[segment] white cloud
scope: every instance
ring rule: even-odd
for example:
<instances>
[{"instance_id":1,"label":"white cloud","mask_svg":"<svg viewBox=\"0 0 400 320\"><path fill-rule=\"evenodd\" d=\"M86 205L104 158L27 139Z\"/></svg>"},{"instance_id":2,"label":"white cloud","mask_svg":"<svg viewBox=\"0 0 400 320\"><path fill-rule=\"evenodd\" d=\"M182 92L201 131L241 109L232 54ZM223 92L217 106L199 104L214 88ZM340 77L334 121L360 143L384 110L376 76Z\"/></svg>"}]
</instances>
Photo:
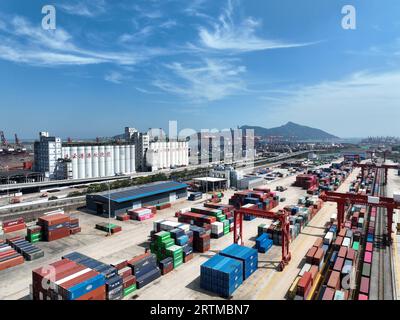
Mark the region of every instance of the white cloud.
<instances>
[{"instance_id":1,"label":"white cloud","mask_svg":"<svg viewBox=\"0 0 400 320\"><path fill-rule=\"evenodd\" d=\"M38 26L33 26L29 21L22 17L17 16L9 20L12 20L0 34L0 58L9 61L34 65L56 66L63 65L70 65L74 64L78 65L108 63L120 65L134 65L151 57L163 53L163 49L139 48L142 50L134 50L135 48L129 51L117 51L111 52L88 50L77 46L69 33L60 27L53 31L46 31Z\"/></svg>"},{"instance_id":2,"label":"white cloud","mask_svg":"<svg viewBox=\"0 0 400 320\"><path fill-rule=\"evenodd\" d=\"M221 15L219 16L218 20L213 22L211 29L204 27L199 27L200 46L203 48L215 50L221 50L233 52L244 52L265 50L272 49L297 47L309 45L312 43L288 43L278 40L270 40L261 38L256 35L256 31L261 25L261 21L250 17L245 18L244 20L237 24L234 19L234 3L232 0L228 0L228 4Z\"/></svg>"},{"instance_id":3,"label":"white cloud","mask_svg":"<svg viewBox=\"0 0 400 320\"><path fill-rule=\"evenodd\" d=\"M120 84L125 77L120 73L116 71L112 71L105 75L105 80L111 82L115 84Z\"/></svg>"},{"instance_id":4,"label":"white cloud","mask_svg":"<svg viewBox=\"0 0 400 320\"><path fill-rule=\"evenodd\" d=\"M245 84L238 76L246 71L245 66L236 66L225 60L205 59L203 64L199 65L184 65L180 63L167 64L167 68L171 70L177 79L174 81L162 79L158 79L152 83L164 91L182 96L190 99L195 102L208 101L214 101L219 100L231 95L239 93L245 89Z\"/></svg>"},{"instance_id":5,"label":"white cloud","mask_svg":"<svg viewBox=\"0 0 400 320\"><path fill-rule=\"evenodd\" d=\"M269 119L288 119L305 124L322 128L340 137L357 137L368 135L400 135L400 130L398 124L400 117L400 109L399 105L400 97L400 70L382 73L360 72L338 81L327 81L315 85L303 87L279 97L281 101L269 103Z\"/></svg>"},{"instance_id":6,"label":"white cloud","mask_svg":"<svg viewBox=\"0 0 400 320\"><path fill-rule=\"evenodd\" d=\"M61 9L69 14L87 17L95 17L102 14L106 12L106 4L105 0L88 0L84 1L70 2L57 5Z\"/></svg>"}]
</instances>

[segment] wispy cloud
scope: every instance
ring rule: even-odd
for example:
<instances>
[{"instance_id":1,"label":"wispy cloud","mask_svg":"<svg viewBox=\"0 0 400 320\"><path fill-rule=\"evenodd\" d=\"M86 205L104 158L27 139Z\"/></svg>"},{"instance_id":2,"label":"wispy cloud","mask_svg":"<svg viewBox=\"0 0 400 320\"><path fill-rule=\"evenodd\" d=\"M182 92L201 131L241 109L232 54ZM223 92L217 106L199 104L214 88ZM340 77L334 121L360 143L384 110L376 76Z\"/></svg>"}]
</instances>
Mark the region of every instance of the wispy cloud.
<instances>
[{"instance_id":1,"label":"wispy cloud","mask_svg":"<svg viewBox=\"0 0 400 320\"><path fill-rule=\"evenodd\" d=\"M71 35L67 31L60 27L53 31L48 31L44 30L38 26L33 26L29 21L22 17L16 16L0 31L0 59L21 63L25 63L33 65L53 66L68 65L81 65L107 63L122 65L133 65L145 60L156 55L162 54L163 49L151 48L136 48L129 51L115 51L89 50L78 46Z\"/></svg>"},{"instance_id":2,"label":"wispy cloud","mask_svg":"<svg viewBox=\"0 0 400 320\"><path fill-rule=\"evenodd\" d=\"M228 4L217 20L211 23L211 28L204 27L200 27L198 31L200 41L200 49L208 49L220 51L227 51L236 53L283 48L302 47L313 43L292 43L276 40L265 39L256 35L256 31L261 25L261 21L252 17L248 17L239 22L236 22L234 17L236 1L228 0ZM190 48L194 48L197 46L192 44Z\"/></svg>"},{"instance_id":3,"label":"wispy cloud","mask_svg":"<svg viewBox=\"0 0 400 320\"><path fill-rule=\"evenodd\" d=\"M159 78L153 82L155 86L167 92L175 94L190 99L194 102L214 101L219 100L234 94L238 94L245 89L245 84L238 76L246 71L246 67L233 65L230 61L218 59L205 59L203 63L199 65L189 65L178 63L173 63L165 66L175 75L176 80Z\"/></svg>"},{"instance_id":4,"label":"wispy cloud","mask_svg":"<svg viewBox=\"0 0 400 320\"><path fill-rule=\"evenodd\" d=\"M114 71L110 71L112 72L107 73L104 78L107 81L111 82L115 84L121 84L122 82L125 78L120 72Z\"/></svg>"},{"instance_id":5,"label":"wispy cloud","mask_svg":"<svg viewBox=\"0 0 400 320\"><path fill-rule=\"evenodd\" d=\"M79 1L75 1L73 2L69 1L65 3L59 4L58 3L57 7L71 15L75 15L87 17L95 17L102 14L106 12L106 4L105 0L81 0Z\"/></svg>"}]
</instances>

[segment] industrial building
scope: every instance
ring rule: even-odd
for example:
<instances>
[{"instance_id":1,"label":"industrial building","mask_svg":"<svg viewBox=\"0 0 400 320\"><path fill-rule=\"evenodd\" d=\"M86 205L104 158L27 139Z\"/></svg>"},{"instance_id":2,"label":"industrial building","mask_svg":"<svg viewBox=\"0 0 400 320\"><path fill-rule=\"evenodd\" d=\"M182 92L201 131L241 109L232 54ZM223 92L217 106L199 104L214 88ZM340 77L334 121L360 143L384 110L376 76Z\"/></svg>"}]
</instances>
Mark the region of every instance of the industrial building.
<instances>
[{"instance_id":1,"label":"industrial building","mask_svg":"<svg viewBox=\"0 0 400 320\"><path fill-rule=\"evenodd\" d=\"M255 177L251 176L249 177L245 177L237 181L237 188L240 190L246 190L255 188L261 186L265 184L265 180L262 178L254 176Z\"/></svg>"},{"instance_id":2,"label":"industrial building","mask_svg":"<svg viewBox=\"0 0 400 320\"><path fill-rule=\"evenodd\" d=\"M207 177L200 177L202 178L197 178L193 179L195 184L200 191L205 192L213 192L217 190L225 190L229 187L227 187L228 180L223 178Z\"/></svg>"},{"instance_id":3,"label":"industrial building","mask_svg":"<svg viewBox=\"0 0 400 320\"><path fill-rule=\"evenodd\" d=\"M175 167L188 166L189 164L188 142L180 141L173 141L169 142L161 141L159 142L154 142L150 143L149 149L147 150L146 159L146 163L150 170L151 171L156 171L161 169L165 169Z\"/></svg>"},{"instance_id":4,"label":"industrial building","mask_svg":"<svg viewBox=\"0 0 400 320\"><path fill-rule=\"evenodd\" d=\"M126 174L136 172L135 159L135 147L133 144L121 143L82 142L73 142L62 143L61 139L57 137L51 137L48 132L40 132L40 140L35 142L34 148L35 160L35 170L44 173L46 178L51 179L76 179L93 178L111 176L118 174Z\"/></svg>"},{"instance_id":5,"label":"industrial building","mask_svg":"<svg viewBox=\"0 0 400 320\"><path fill-rule=\"evenodd\" d=\"M185 184L172 181L166 182L159 182L138 186L114 190L109 193L108 191L95 194L87 195L86 200L87 208L92 211L98 214L108 214L109 203L111 208L111 215L113 216L124 213L130 209L136 209L148 205L154 205L173 202L179 199L187 199L187 185Z\"/></svg>"}]
</instances>

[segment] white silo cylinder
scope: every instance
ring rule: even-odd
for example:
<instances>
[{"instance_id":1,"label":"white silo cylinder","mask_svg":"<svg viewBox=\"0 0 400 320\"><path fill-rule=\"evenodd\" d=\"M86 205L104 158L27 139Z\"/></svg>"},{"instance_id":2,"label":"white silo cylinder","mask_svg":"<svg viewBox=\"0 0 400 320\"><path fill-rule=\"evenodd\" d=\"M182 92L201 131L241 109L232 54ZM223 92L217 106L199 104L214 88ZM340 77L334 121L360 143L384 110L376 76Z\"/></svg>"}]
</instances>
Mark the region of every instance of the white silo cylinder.
<instances>
[{"instance_id":1,"label":"white silo cylinder","mask_svg":"<svg viewBox=\"0 0 400 320\"><path fill-rule=\"evenodd\" d=\"M85 178L85 147L83 146L78 146L77 150L78 154L78 179L82 179Z\"/></svg>"},{"instance_id":2,"label":"white silo cylinder","mask_svg":"<svg viewBox=\"0 0 400 320\"><path fill-rule=\"evenodd\" d=\"M105 177L105 147L103 146L99 146L99 176L101 177Z\"/></svg>"},{"instance_id":3,"label":"white silo cylinder","mask_svg":"<svg viewBox=\"0 0 400 320\"><path fill-rule=\"evenodd\" d=\"M70 154L72 162L72 173L73 179L78 179L78 154L77 147L71 147L70 150Z\"/></svg>"},{"instance_id":4,"label":"white silo cylinder","mask_svg":"<svg viewBox=\"0 0 400 320\"><path fill-rule=\"evenodd\" d=\"M120 147L120 169L121 173L125 173L126 172L125 167L125 147L126 146L122 145Z\"/></svg>"},{"instance_id":5,"label":"white silo cylinder","mask_svg":"<svg viewBox=\"0 0 400 320\"><path fill-rule=\"evenodd\" d=\"M130 173L131 172L131 168L130 166L131 164L130 159L131 155L130 151L130 147L129 145L125 145L125 171L126 173Z\"/></svg>"},{"instance_id":6,"label":"white silo cylinder","mask_svg":"<svg viewBox=\"0 0 400 320\"><path fill-rule=\"evenodd\" d=\"M99 177L99 147L97 146L93 146L92 149L92 177L95 178Z\"/></svg>"},{"instance_id":7,"label":"white silo cylinder","mask_svg":"<svg viewBox=\"0 0 400 320\"><path fill-rule=\"evenodd\" d=\"M85 172L86 178L91 178L92 176L92 147L90 146L86 146L85 149Z\"/></svg>"},{"instance_id":8,"label":"white silo cylinder","mask_svg":"<svg viewBox=\"0 0 400 320\"><path fill-rule=\"evenodd\" d=\"M108 167L108 171L107 176L113 176L115 175L114 168L114 147L115 146L111 145L109 147L109 153L107 155L109 163Z\"/></svg>"},{"instance_id":9,"label":"white silo cylinder","mask_svg":"<svg viewBox=\"0 0 400 320\"><path fill-rule=\"evenodd\" d=\"M131 163L130 165L131 169L131 173L134 173L136 171L135 168L135 146L133 145L131 145L129 146L130 150L130 156L131 160L130 158Z\"/></svg>"},{"instance_id":10,"label":"white silo cylinder","mask_svg":"<svg viewBox=\"0 0 400 320\"><path fill-rule=\"evenodd\" d=\"M108 146L105 146L105 153L104 158L105 156L105 174L106 176L110 176L112 175L111 170L111 150L112 150L110 145L106 145Z\"/></svg>"},{"instance_id":11,"label":"white silo cylinder","mask_svg":"<svg viewBox=\"0 0 400 320\"><path fill-rule=\"evenodd\" d=\"M115 173L119 173L121 172L120 167L120 147L116 145L115 147L114 145L114 169Z\"/></svg>"}]
</instances>

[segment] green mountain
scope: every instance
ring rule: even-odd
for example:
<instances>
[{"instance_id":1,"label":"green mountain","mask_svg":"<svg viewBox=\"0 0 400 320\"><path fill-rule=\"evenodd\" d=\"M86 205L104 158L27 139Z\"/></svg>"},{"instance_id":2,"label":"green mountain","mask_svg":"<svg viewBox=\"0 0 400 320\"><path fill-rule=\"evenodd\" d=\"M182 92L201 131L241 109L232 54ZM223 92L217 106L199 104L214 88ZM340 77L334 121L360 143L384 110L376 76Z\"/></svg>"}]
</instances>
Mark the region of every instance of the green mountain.
<instances>
[{"instance_id":1,"label":"green mountain","mask_svg":"<svg viewBox=\"0 0 400 320\"><path fill-rule=\"evenodd\" d=\"M239 128L242 129L254 129L254 135L259 136L266 137L277 136L285 138L294 138L297 140L318 140L339 139L338 137L328 133L322 130L305 126L300 125L292 122L288 122L288 123L282 126L268 129L263 127L255 126L251 126L245 125Z\"/></svg>"}]
</instances>

